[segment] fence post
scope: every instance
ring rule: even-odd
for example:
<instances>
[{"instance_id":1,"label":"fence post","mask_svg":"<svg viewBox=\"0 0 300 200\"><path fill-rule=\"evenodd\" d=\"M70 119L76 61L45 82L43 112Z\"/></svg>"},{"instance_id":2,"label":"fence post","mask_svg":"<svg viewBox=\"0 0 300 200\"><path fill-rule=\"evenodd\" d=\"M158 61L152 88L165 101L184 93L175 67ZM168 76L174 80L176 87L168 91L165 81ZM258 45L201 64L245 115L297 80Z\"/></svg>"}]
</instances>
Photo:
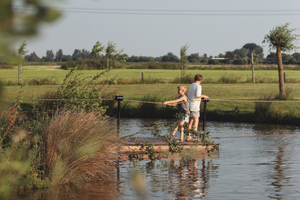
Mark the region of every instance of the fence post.
<instances>
[{"instance_id":1,"label":"fence post","mask_svg":"<svg viewBox=\"0 0 300 200\"><path fill-rule=\"evenodd\" d=\"M286 80L285 72L284 73L284 84Z\"/></svg>"},{"instance_id":2,"label":"fence post","mask_svg":"<svg viewBox=\"0 0 300 200\"><path fill-rule=\"evenodd\" d=\"M209 99L202 98L202 102L204 102L203 115L203 129L201 130L205 131L206 119L206 105L209 100Z\"/></svg>"},{"instance_id":3,"label":"fence post","mask_svg":"<svg viewBox=\"0 0 300 200\"><path fill-rule=\"evenodd\" d=\"M142 81L144 81L144 76L143 72L141 73Z\"/></svg>"},{"instance_id":4,"label":"fence post","mask_svg":"<svg viewBox=\"0 0 300 200\"><path fill-rule=\"evenodd\" d=\"M120 102L123 100L123 96L115 96L115 100L118 101L118 108L117 123L117 127L119 131L120 125L120 118L121 104Z\"/></svg>"}]
</instances>

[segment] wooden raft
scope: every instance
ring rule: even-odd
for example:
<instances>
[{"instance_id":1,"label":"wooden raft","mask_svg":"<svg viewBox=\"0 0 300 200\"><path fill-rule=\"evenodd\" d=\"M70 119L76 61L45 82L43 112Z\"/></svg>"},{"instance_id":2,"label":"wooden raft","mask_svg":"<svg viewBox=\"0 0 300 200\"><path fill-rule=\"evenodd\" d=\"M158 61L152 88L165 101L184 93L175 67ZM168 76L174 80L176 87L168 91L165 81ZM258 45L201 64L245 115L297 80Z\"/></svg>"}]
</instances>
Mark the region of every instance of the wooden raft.
<instances>
[{"instance_id":1,"label":"wooden raft","mask_svg":"<svg viewBox=\"0 0 300 200\"><path fill-rule=\"evenodd\" d=\"M143 142L153 143L154 145L154 149L157 151L169 151L169 147L167 142L160 140L156 138L138 138L137 141L141 144L145 143ZM133 151L140 152L141 152L139 149L140 147L136 145L133 139L127 139L124 144L121 148L121 151L124 153L129 153ZM201 142L199 142L197 146L192 142L182 142L181 145L182 146L186 149L190 148L194 148L199 151L206 151L206 146L203 146ZM210 149L211 149L213 145L215 145L219 146L221 144L217 143L213 143L207 148ZM174 142L178 140L179 139L174 138L173 141Z\"/></svg>"}]
</instances>

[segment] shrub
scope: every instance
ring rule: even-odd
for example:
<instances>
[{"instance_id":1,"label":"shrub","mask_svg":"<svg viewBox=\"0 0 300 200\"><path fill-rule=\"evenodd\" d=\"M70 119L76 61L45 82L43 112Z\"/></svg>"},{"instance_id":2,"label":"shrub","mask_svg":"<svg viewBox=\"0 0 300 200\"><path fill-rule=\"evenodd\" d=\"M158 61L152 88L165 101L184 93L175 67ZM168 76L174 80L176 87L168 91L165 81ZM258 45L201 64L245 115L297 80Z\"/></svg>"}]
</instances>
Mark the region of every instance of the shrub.
<instances>
[{"instance_id":1,"label":"shrub","mask_svg":"<svg viewBox=\"0 0 300 200\"><path fill-rule=\"evenodd\" d=\"M171 83L179 83L177 84L181 83L186 84L190 84L194 82L194 76L191 74L184 74L183 78L179 77L175 78Z\"/></svg>"},{"instance_id":2,"label":"shrub","mask_svg":"<svg viewBox=\"0 0 300 200\"><path fill-rule=\"evenodd\" d=\"M238 65L243 65L248 64L248 60L240 58L235 60L234 59L233 64Z\"/></svg>"},{"instance_id":3,"label":"shrub","mask_svg":"<svg viewBox=\"0 0 300 200\"><path fill-rule=\"evenodd\" d=\"M216 59L209 59L208 62L209 65L216 65L221 63Z\"/></svg>"},{"instance_id":4,"label":"shrub","mask_svg":"<svg viewBox=\"0 0 300 200\"><path fill-rule=\"evenodd\" d=\"M75 67L86 70L94 70L105 69L107 68L106 63L106 59L85 59L83 60L71 61L63 64L61 67L61 69L67 70L74 69Z\"/></svg>"},{"instance_id":5,"label":"shrub","mask_svg":"<svg viewBox=\"0 0 300 200\"><path fill-rule=\"evenodd\" d=\"M114 170L114 165L118 158L121 141L117 134L117 130L110 126L108 119L93 112L88 113L84 111L68 110L63 110L54 116L45 131L47 144L46 159L46 163L48 167L47 172L52 174L52 178L53 184L66 184L70 183L77 184L84 182L89 182L97 180L110 180L110 175Z\"/></svg>"},{"instance_id":6,"label":"shrub","mask_svg":"<svg viewBox=\"0 0 300 200\"><path fill-rule=\"evenodd\" d=\"M217 82L218 83L223 83L228 84L237 83L241 78L242 77L237 77L232 75L230 76L223 75Z\"/></svg>"},{"instance_id":7,"label":"shrub","mask_svg":"<svg viewBox=\"0 0 300 200\"><path fill-rule=\"evenodd\" d=\"M161 63L155 62L151 62L153 63L149 63L148 69L181 69L181 67L179 63L169 62L159 62Z\"/></svg>"},{"instance_id":8,"label":"shrub","mask_svg":"<svg viewBox=\"0 0 300 200\"><path fill-rule=\"evenodd\" d=\"M279 100L293 100L294 96L294 92L292 88L288 87L285 89L285 95L279 95L281 94L276 95L274 99Z\"/></svg>"},{"instance_id":9,"label":"shrub","mask_svg":"<svg viewBox=\"0 0 300 200\"><path fill-rule=\"evenodd\" d=\"M112 82L104 83L103 85L99 79L103 75L108 72L106 70L92 77L79 78L80 75L82 75L82 71L78 71L76 67L67 74L62 84L57 92L57 99L74 99L75 101L68 100L59 102L58 107L66 107L67 109L80 110L92 111L97 112L101 115L106 112L106 107L102 106L101 95L102 91L106 88L107 84L109 84ZM84 101L80 101L75 99L85 99ZM103 87L99 87L100 84ZM92 98L93 100L87 100ZM100 99L96 101L95 99Z\"/></svg>"}]
</instances>

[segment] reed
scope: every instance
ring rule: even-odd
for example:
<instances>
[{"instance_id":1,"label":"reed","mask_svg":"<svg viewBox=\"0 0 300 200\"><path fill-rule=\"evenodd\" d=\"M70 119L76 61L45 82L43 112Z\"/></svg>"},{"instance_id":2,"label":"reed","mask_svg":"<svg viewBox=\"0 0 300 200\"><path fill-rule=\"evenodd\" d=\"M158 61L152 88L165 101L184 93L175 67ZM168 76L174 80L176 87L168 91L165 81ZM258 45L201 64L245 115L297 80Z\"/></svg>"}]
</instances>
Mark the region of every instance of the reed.
<instances>
[{"instance_id":1,"label":"reed","mask_svg":"<svg viewBox=\"0 0 300 200\"><path fill-rule=\"evenodd\" d=\"M118 158L121 141L118 136L117 131L110 126L108 119L93 112L89 112L72 110L63 110L56 113L51 120L49 126L45 129L46 139L46 155L47 173L52 175L52 181L54 185L59 184L77 184L101 180L108 181L114 169L114 165Z\"/></svg>"}]
</instances>

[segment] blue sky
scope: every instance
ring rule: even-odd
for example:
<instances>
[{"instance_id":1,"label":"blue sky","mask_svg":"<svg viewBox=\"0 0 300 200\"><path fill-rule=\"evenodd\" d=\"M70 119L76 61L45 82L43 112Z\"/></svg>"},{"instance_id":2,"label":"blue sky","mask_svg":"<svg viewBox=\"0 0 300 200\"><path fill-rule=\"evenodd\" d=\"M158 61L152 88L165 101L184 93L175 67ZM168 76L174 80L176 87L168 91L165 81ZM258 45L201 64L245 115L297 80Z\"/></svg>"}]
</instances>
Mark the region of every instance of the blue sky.
<instances>
[{"instance_id":1,"label":"blue sky","mask_svg":"<svg viewBox=\"0 0 300 200\"><path fill-rule=\"evenodd\" d=\"M84 49L91 50L92 46L98 41L106 45L109 40L116 43L118 49L124 49L124 53L131 55L155 56L155 57L164 55L171 52L179 56L179 51L181 46L187 43L189 44L188 54L193 53L205 54L215 56L226 51L232 51L241 47L247 43L255 43L263 46L265 56L269 53L267 44L262 44L264 37L273 27L287 22L291 22L290 28L300 28L300 15L290 15L293 13L300 14L300 0L281 1L277 0L254 0L250 1L240 0L188 0L184 1L176 0L152 0L150 1L136 0L65 0L63 1L51 1L52 5L64 10L70 10L70 8L89 9L114 9L114 13L120 13L120 9L124 9L127 14L115 14L68 12L62 11L62 17L57 21L53 23L41 26L39 34L31 38L20 38L20 42L25 39L28 43L28 49L30 53L34 51L40 56L45 56L47 50L53 50L54 54L59 48L63 50L64 54L72 54L75 49ZM163 15L153 15L135 14L138 13L145 13L145 10L152 10L151 13L160 10ZM177 13L188 14L195 13L194 10L206 15L180 15ZM176 15L165 15L170 10ZM281 15L265 15L277 13ZM238 14L236 15L223 15L226 14ZM295 33L300 34L299 29ZM90 10L99 12L101 10ZM252 15L242 15L247 13Z\"/></svg>"}]
</instances>

